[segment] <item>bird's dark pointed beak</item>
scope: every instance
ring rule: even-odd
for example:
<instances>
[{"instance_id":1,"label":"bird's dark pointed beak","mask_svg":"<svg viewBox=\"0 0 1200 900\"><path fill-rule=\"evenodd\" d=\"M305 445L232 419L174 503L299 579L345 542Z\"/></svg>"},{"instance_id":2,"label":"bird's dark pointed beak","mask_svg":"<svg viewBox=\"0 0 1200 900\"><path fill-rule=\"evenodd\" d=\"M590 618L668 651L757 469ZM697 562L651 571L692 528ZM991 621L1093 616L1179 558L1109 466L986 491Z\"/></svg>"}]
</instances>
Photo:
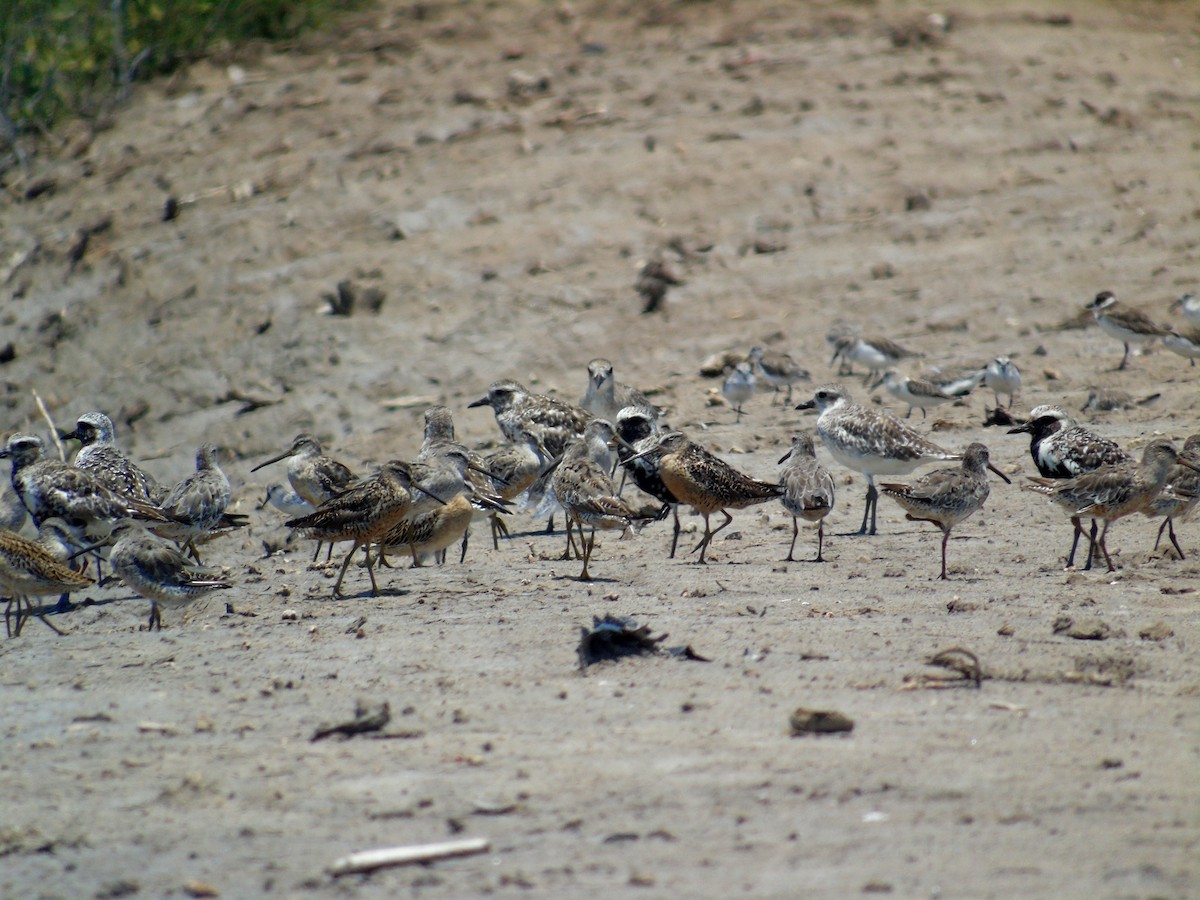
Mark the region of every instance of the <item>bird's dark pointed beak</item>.
<instances>
[{"instance_id":1,"label":"bird's dark pointed beak","mask_svg":"<svg viewBox=\"0 0 1200 900\"><path fill-rule=\"evenodd\" d=\"M442 505L446 505L446 501L430 491L413 482L410 486L414 489L419 491Z\"/></svg>"},{"instance_id":2,"label":"bird's dark pointed beak","mask_svg":"<svg viewBox=\"0 0 1200 900\"><path fill-rule=\"evenodd\" d=\"M255 508L260 511L263 510L270 501L270 495L268 492L268 495L264 497L260 504Z\"/></svg>"},{"instance_id":3,"label":"bird's dark pointed beak","mask_svg":"<svg viewBox=\"0 0 1200 900\"><path fill-rule=\"evenodd\" d=\"M472 408L490 405L489 397L486 396L484 397L472 402L467 405L468 408Z\"/></svg>"},{"instance_id":4,"label":"bird's dark pointed beak","mask_svg":"<svg viewBox=\"0 0 1200 900\"><path fill-rule=\"evenodd\" d=\"M501 476L485 468L472 463L468 463L468 469L483 475L499 483L507 485L509 481Z\"/></svg>"},{"instance_id":5,"label":"bird's dark pointed beak","mask_svg":"<svg viewBox=\"0 0 1200 900\"><path fill-rule=\"evenodd\" d=\"M816 406L816 401L811 399L796 405L793 409L799 410L803 410L814 409Z\"/></svg>"},{"instance_id":6,"label":"bird's dark pointed beak","mask_svg":"<svg viewBox=\"0 0 1200 900\"><path fill-rule=\"evenodd\" d=\"M995 466L989 462L986 467L1007 483L1011 485L1011 479Z\"/></svg>"},{"instance_id":7,"label":"bird's dark pointed beak","mask_svg":"<svg viewBox=\"0 0 1200 900\"><path fill-rule=\"evenodd\" d=\"M1007 434L1028 433L1032 431L1032 423L1028 423L1009 429Z\"/></svg>"},{"instance_id":8,"label":"bird's dark pointed beak","mask_svg":"<svg viewBox=\"0 0 1200 900\"><path fill-rule=\"evenodd\" d=\"M793 452L790 448L783 456L778 459L778 464L782 464L789 459Z\"/></svg>"},{"instance_id":9,"label":"bird's dark pointed beak","mask_svg":"<svg viewBox=\"0 0 1200 900\"><path fill-rule=\"evenodd\" d=\"M56 429L58 436L60 440L79 440L82 444L82 439L78 433L78 429L68 432L60 429Z\"/></svg>"},{"instance_id":10,"label":"bird's dark pointed beak","mask_svg":"<svg viewBox=\"0 0 1200 900\"><path fill-rule=\"evenodd\" d=\"M267 466L294 455L294 451L290 449L261 463L250 470L251 472L255 472Z\"/></svg>"}]
</instances>

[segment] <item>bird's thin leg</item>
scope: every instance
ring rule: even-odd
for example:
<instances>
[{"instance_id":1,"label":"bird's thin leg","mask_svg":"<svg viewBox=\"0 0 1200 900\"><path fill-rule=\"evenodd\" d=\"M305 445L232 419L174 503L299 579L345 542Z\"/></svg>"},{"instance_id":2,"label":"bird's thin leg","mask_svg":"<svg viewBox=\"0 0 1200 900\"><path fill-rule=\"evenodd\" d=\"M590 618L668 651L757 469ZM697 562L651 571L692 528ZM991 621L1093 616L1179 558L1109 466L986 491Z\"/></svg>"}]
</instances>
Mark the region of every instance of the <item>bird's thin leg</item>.
<instances>
[{"instance_id":1,"label":"bird's thin leg","mask_svg":"<svg viewBox=\"0 0 1200 900\"><path fill-rule=\"evenodd\" d=\"M1083 532L1079 517L1074 516L1070 518L1074 528L1073 541L1072 546L1067 561L1067 568L1073 567L1076 552L1079 539Z\"/></svg>"},{"instance_id":2,"label":"bird's thin leg","mask_svg":"<svg viewBox=\"0 0 1200 900\"><path fill-rule=\"evenodd\" d=\"M366 564L372 587L372 595L377 597L379 592L374 573L369 544L363 544Z\"/></svg>"},{"instance_id":3,"label":"bird's thin leg","mask_svg":"<svg viewBox=\"0 0 1200 900\"><path fill-rule=\"evenodd\" d=\"M351 550L347 554L340 569L338 578L333 588L332 595L334 599L341 599L343 595L341 593L341 586L344 576L352 558L354 556L361 544L356 541L353 545Z\"/></svg>"},{"instance_id":4,"label":"bird's thin leg","mask_svg":"<svg viewBox=\"0 0 1200 900\"><path fill-rule=\"evenodd\" d=\"M873 536L877 533L876 522L878 499L879 494L874 484L872 476L868 476L868 486L867 502L870 513L870 529L868 534ZM864 518L864 528L865 526L865 516Z\"/></svg>"},{"instance_id":5,"label":"bird's thin leg","mask_svg":"<svg viewBox=\"0 0 1200 900\"><path fill-rule=\"evenodd\" d=\"M1124 345L1124 354L1120 365L1117 367L1118 371L1126 369L1130 352L1130 345L1126 342Z\"/></svg>"},{"instance_id":6,"label":"bird's thin leg","mask_svg":"<svg viewBox=\"0 0 1200 900\"><path fill-rule=\"evenodd\" d=\"M462 565L465 561L470 533L469 528L463 533L460 558L460 565Z\"/></svg>"},{"instance_id":7,"label":"bird's thin leg","mask_svg":"<svg viewBox=\"0 0 1200 900\"><path fill-rule=\"evenodd\" d=\"M940 580L947 580L946 554L948 541L951 531L947 528L943 528L943 538L941 548L942 563L941 568Z\"/></svg>"},{"instance_id":8,"label":"bird's thin leg","mask_svg":"<svg viewBox=\"0 0 1200 900\"><path fill-rule=\"evenodd\" d=\"M317 540L316 544L314 554L312 561L315 565L318 559L320 551L322 547L322 542Z\"/></svg>"},{"instance_id":9,"label":"bird's thin leg","mask_svg":"<svg viewBox=\"0 0 1200 900\"><path fill-rule=\"evenodd\" d=\"M793 535L788 555L784 561L794 561L793 558L794 547L798 536L798 522L795 516L793 516Z\"/></svg>"},{"instance_id":10,"label":"bird's thin leg","mask_svg":"<svg viewBox=\"0 0 1200 900\"><path fill-rule=\"evenodd\" d=\"M1115 571L1115 567L1112 563L1106 545L1106 534L1110 523L1106 520L1102 530L1101 531L1098 545L1108 566L1108 571Z\"/></svg>"},{"instance_id":11,"label":"bird's thin leg","mask_svg":"<svg viewBox=\"0 0 1200 900\"><path fill-rule=\"evenodd\" d=\"M1173 527L1172 521L1172 517L1167 517L1166 521L1168 525L1168 534L1173 545L1178 553L1181 560L1185 559L1184 554L1176 538Z\"/></svg>"},{"instance_id":12,"label":"bird's thin leg","mask_svg":"<svg viewBox=\"0 0 1200 900\"><path fill-rule=\"evenodd\" d=\"M1097 546L1096 538L1097 534L1097 523L1095 519L1091 519L1091 523L1089 553L1084 569L1086 571L1091 569L1095 558L1094 554Z\"/></svg>"},{"instance_id":13,"label":"bird's thin leg","mask_svg":"<svg viewBox=\"0 0 1200 900\"><path fill-rule=\"evenodd\" d=\"M681 525L679 520L678 509L678 505L672 505L673 521L673 535L671 549L669 556L672 560L675 557L678 541L681 530Z\"/></svg>"},{"instance_id":14,"label":"bird's thin leg","mask_svg":"<svg viewBox=\"0 0 1200 900\"><path fill-rule=\"evenodd\" d=\"M818 528L818 552L815 562L824 562L822 553L823 549L823 519L819 521Z\"/></svg>"},{"instance_id":15,"label":"bird's thin leg","mask_svg":"<svg viewBox=\"0 0 1200 900\"><path fill-rule=\"evenodd\" d=\"M152 600L152 606L149 618L148 627L149 630L157 630L161 631L162 627L162 622L161 613L156 602Z\"/></svg>"},{"instance_id":16,"label":"bird's thin leg","mask_svg":"<svg viewBox=\"0 0 1200 900\"><path fill-rule=\"evenodd\" d=\"M705 524L705 531L702 539L691 552L694 553L699 549L700 555L698 560L698 564L706 564L705 559L705 550L711 538L709 519L709 513L702 513Z\"/></svg>"}]
</instances>

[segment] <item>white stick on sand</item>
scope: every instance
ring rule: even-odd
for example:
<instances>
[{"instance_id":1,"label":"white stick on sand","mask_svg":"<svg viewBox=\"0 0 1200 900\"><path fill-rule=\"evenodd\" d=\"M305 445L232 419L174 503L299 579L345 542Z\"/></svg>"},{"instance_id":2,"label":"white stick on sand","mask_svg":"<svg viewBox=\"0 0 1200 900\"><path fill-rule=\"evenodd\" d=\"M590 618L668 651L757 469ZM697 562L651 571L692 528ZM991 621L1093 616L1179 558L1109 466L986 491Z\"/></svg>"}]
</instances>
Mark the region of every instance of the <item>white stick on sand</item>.
<instances>
[{"instance_id":1,"label":"white stick on sand","mask_svg":"<svg viewBox=\"0 0 1200 900\"><path fill-rule=\"evenodd\" d=\"M330 874L335 877L348 874L368 872L384 867L410 864L486 852L490 845L487 838L470 838L460 840L426 844L383 848L352 853L335 861L330 868Z\"/></svg>"}]
</instances>

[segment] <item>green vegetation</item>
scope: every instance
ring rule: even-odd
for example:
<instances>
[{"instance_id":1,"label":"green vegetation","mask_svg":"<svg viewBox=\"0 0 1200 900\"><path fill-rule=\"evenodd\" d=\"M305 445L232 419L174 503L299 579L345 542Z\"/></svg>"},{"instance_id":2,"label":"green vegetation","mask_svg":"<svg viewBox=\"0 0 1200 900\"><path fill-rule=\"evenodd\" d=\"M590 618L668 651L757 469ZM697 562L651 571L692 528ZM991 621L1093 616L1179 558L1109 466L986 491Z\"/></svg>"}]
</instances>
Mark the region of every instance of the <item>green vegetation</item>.
<instances>
[{"instance_id":1,"label":"green vegetation","mask_svg":"<svg viewBox=\"0 0 1200 900\"><path fill-rule=\"evenodd\" d=\"M249 41L287 38L326 21L338 11L362 5L362 0L0 0L0 145L14 143L20 134L50 129L63 115L94 115L126 96L131 82L164 73L221 47L232 47Z\"/></svg>"}]
</instances>

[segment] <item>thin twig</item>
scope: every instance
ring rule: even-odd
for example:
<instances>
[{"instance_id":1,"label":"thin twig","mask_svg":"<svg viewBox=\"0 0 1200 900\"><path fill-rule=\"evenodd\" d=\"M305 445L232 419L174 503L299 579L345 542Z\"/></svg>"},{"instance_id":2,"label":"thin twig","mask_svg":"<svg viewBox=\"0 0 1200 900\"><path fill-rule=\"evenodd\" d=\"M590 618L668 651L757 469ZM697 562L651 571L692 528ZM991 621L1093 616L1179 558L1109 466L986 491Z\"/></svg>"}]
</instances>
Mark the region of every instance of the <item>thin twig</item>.
<instances>
[{"instance_id":1,"label":"thin twig","mask_svg":"<svg viewBox=\"0 0 1200 900\"><path fill-rule=\"evenodd\" d=\"M65 462L66 460L66 451L60 439L58 429L42 399L36 389L31 389L31 393L43 417L49 425L52 439L58 451L60 459Z\"/></svg>"}]
</instances>

